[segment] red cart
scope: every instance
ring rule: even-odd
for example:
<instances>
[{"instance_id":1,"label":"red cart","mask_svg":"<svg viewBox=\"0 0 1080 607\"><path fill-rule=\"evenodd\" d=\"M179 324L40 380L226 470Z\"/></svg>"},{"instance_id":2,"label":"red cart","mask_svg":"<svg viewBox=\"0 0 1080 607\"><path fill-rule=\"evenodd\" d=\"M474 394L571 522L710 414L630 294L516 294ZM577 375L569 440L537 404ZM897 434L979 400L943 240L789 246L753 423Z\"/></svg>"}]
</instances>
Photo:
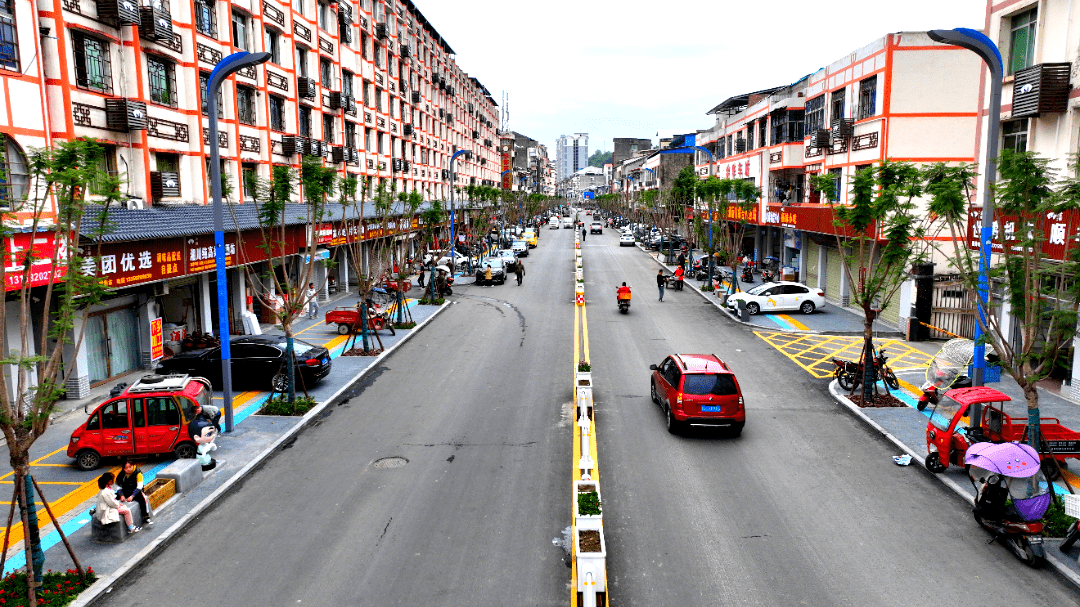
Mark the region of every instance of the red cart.
<instances>
[{"instance_id":1,"label":"red cart","mask_svg":"<svg viewBox=\"0 0 1080 607\"><path fill-rule=\"evenodd\" d=\"M338 324L338 334L346 335L358 329L361 322L359 309L355 307L339 307L329 311L325 315L325 324ZM369 330L378 331L390 327L391 334L395 334L392 324L388 323L385 314L373 313L369 312L367 320Z\"/></svg>"},{"instance_id":2,"label":"red cart","mask_svg":"<svg viewBox=\"0 0 1080 607\"><path fill-rule=\"evenodd\" d=\"M1026 442L1028 438L1027 417L1015 418L1003 412L1003 404L1012 400L1009 396L995 389L983 386L949 390L932 412L927 428L927 455L925 461L927 469L936 473L945 471L950 464L964 466L964 455L969 445L978 442ZM1040 450L1044 455L1044 463L1050 455L1065 467L1064 458L1080 458L1080 434L1062 425L1058 418L1040 417L1040 429L1043 446ZM974 425L969 416L972 405L983 404L979 418Z\"/></svg>"}]
</instances>

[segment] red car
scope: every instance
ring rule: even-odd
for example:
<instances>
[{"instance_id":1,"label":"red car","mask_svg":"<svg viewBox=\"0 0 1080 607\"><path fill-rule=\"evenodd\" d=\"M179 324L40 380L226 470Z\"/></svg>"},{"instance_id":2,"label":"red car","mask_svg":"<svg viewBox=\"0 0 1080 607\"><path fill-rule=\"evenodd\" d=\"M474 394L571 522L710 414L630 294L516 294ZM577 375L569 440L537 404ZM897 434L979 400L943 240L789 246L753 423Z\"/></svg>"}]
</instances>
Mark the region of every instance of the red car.
<instances>
[{"instance_id":1,"label":"red car","mask_svg":"<svg viewBox=\"0 0 1080 607\"><path fill-rule=\"evenodd\" d=\"M731 436L739 436L745 424L745 408L740 386L734 374L721 359L711 354L675 354L668 357L659 365L651 365L650 395L654 403L659 404L664 410L669 432L676 433L689 426L726 428Z\"/></svg>"},{"instance_id":2,"label":"red car","mask_svg":"<svg viewBox=\"0 0 1080 607\"><path fill-rule=\"evenodd\" d=\"M85 471L97 469L103 457L143 456L153 454L172 453L178 458L193 458L196 454L196 445L188 435L187 424L192 418L195 405L211 405L212 393L208 380L184 375L146 375L118 395L110 398L96 408L84 424L73 431L67 449L67 456L74 458L76 467Z\"/></svg>"}]
</instances>

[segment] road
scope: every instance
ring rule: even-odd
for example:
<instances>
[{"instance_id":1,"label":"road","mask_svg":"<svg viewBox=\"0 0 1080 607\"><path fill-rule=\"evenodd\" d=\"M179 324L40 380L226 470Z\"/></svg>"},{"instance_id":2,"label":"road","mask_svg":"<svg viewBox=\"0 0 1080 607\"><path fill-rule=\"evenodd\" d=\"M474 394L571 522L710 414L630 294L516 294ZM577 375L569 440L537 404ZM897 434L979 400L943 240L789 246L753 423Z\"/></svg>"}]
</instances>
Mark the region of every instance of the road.
<instances>
[{"instance_id":1,"label":"road","mask_svg":"<svg viewBox=\"0 0 1080 607\"><path fill-rule=\"evenodd\" d=\"M669 293L663 303L655 301L655 263L634 248L619 248L613 233L586 238L584 253L611 598L614 605L879 605L966 604L1074 604L1077 593L1050 573L1026 569L977 527L965 506L922 469L893 465L889 446L837 407L819 381L691 292ZM102 604L121 606L154 604L319 605L567 605L569 571L551 540L568 525L571 469L572 270L570 230L546 231L530 256L525 285L455 288L455 305L399 351L344 404L275 457L149 563L118 585ZM703 433L678 438L667 433L659 409L648 400L648 366L673 352L714 352L735 368L747 399L748 424L740 439ZM617 314L613 287L624 280L636 288L630 315Z\"/></svg>"}]
</instances>

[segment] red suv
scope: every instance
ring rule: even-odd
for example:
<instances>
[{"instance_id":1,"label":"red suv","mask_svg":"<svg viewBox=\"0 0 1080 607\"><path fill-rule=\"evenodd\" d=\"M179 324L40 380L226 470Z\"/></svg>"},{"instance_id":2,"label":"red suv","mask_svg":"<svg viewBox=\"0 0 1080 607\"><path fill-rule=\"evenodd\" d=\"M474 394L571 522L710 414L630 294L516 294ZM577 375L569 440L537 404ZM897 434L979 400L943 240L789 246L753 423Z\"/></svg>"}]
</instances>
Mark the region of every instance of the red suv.
<instances>
[{"instance_id":1,"label":"red suv","mask_svg":"<svg viewBox=\"0 0 1080 607\"><path fill-rule=\"evenodd\" d=\"M661 406L665 413L669 432L677 433L687 426L702 426L726 428L733 437L739 435L745 424L744 400L736 377L723 361L711 354L676 354L668 357L659 365L651 365L650 395L653 401Z\"/></svg>"},{"instance_id":2,"label":"red suv","mask_svg":"<svg viewBox=\"0 0 1080 607\"><path fill-rule=\"evenodd\" d=\"M75 459L75 466L86 472L97 468L103 457L143 456L153 454L172 453L178 458L191 458L196 456L196 445L188 435L186 425L193 417L194 406L211 404L212 394L208 380L186 375L146 375L114 397L107 400L90 413L86 422L73 431L67 449L67 456Z\"/></svg>"}]
</instances>

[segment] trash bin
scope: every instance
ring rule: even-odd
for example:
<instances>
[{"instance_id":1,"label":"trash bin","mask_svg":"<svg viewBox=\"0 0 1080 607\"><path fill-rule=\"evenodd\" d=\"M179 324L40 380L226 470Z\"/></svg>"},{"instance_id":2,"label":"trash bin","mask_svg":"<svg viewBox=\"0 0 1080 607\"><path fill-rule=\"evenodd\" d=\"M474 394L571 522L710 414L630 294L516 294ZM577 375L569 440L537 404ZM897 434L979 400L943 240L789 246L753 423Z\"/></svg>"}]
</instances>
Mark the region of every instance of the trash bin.
<instances>
[{"instance_id":1,"label":"trash bin","mask_svg":"<svg viewBox=\"0 0 1080 607\"><path fill-rule=\"evenodd\" d=\"M739 317L742 322L749 322L750 318L749 310L748 312L745 301L740 299L737 302L739 313Z\"/></svg>"}]
</instances>

